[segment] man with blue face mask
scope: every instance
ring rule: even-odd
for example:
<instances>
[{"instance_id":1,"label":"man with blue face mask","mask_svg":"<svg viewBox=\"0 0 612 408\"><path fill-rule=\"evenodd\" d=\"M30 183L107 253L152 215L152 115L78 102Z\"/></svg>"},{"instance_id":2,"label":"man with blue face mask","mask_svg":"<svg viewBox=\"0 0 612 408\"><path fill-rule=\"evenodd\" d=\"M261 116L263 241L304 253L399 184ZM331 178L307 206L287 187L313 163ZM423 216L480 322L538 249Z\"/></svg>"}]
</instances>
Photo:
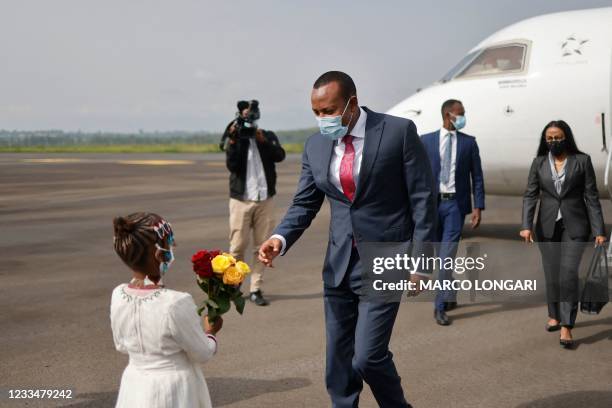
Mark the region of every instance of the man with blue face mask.
<instances>
[{"instance_id":1,"label":"man with blue face mask","mask_svg":"<svg viewBox=\"0 0 612 408\"><path fill-rule=\"evenodd\" d=\"M441 109L443 124L440 130L422 136L422 140L428 153L438 189L438 223L436 241L440 243L438 247L438 255L441 259L454 258L466 215L471 213L471 227L477 229L481 220L481 212L485 206L485 198L483 174L478 146L475 138L460 131L466 125L465 110L461 101L450 99L444 102ZM454 309L457 305L456 300L456 292L451 290L439 290L434 301L434 318L439 325L447 327L451 322L445 311ZM438 279L444 281L451 281L453 270L441 268ZM475 207L472 210L472 194Z\"/></svg>"},{"instance_id":2,"label":"man with blue face mask","mask_svg":"<svg viewBox=\"0 0 612 408\"><path fill-rule=\"evenodd\" d=\"M321 130L309 138L305 145L302 161L302 172L292 204L271 238L260 247L259 259L269 267L276 256L286 253L309 226L327 197L331 208L330 233L323 271L327 349L326 354L326 385L334 407L357 407L364 380L369 385L380 407L409 408L388 346L400 302L365 301L360 295L365 287L362 283L362 265L359 246L363 242L430 242L434 237L436 212L435 191L429 160L412 121L375 112L359 105L354 81L344 72L330 71L320 76L314 84L311 95L311 107ZM410 275L414 286L430 276L426 272Z\"/></svg>"}]
</instances>

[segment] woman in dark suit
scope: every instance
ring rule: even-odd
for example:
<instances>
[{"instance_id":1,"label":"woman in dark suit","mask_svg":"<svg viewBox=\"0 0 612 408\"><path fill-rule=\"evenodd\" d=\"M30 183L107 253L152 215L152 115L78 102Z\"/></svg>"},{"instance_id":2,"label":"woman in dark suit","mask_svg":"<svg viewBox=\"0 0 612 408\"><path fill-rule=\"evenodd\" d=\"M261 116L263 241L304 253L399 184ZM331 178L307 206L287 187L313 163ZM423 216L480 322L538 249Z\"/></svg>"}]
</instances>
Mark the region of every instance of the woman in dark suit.
<instances>
[{"instance_id":1,"label":"woman in dark suit","mask_svg":"<svg viewBox=\"0 0 612 408\"><path fill-rule=\"evenodd\" d=\"M584 246L581 242L587 242L594 237L596 245L602 245L605 241L605 230L593 166L589 155L578 150L570 127L562 119L548 123L542 132L537 155L531 166L523 202L522 229L519 234L527 242L533 242L533 220L538 200L540 204L535 233L538 241L547 243L558 242L575 242L576 244L565 244L561 250L561 244L540 244L546 281L549 319L545 327L547 331L561 330L560 345L566 348L572 348L573 342L571 330L575 322L578 306L578 270Z\"/></svg>"}]
</instances>

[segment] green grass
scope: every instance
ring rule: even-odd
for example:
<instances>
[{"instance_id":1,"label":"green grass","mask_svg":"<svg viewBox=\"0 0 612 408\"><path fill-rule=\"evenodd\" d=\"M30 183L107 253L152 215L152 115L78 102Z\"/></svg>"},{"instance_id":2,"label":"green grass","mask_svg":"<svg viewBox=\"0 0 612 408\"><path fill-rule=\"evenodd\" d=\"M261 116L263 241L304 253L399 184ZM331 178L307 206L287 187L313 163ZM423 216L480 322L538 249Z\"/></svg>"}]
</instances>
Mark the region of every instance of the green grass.
<instances>
[{"instance_id":1,"label":"green grass","mask_svg":"<svg viewBox=\"0 0 612 408\"><path fill-rule=\"evenodd\" d=\"M217 144L120 144L115 145L76 145L54 146L18 146L12 147L4 146L0 147L0 153L221 153ZM282 144L287 153L299 153L303 151L303 144L297 143Z\"/></svg>"}]
</instances>

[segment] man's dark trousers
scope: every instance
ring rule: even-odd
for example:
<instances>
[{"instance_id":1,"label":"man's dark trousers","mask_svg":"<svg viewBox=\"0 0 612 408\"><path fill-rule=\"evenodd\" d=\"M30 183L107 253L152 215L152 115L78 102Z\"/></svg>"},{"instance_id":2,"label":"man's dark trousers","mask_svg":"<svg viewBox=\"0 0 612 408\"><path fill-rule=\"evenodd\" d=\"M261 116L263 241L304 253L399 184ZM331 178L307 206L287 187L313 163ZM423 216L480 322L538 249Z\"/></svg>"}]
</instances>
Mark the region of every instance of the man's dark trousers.
<instances>
[{"instance_id":1,"label":"man's dark trousers","mask_svg":"<svg viewBox=\"0 0 612 408\"><path fill-rule=\"evenodd\" d=\"M327 331L326 376L326 384L334 408L357 407L364 380L369 384L379 407L407 408L411 407L405 400L398 373L392 359L392 354L388 348L393 326L399 307L399 302L388 303L360 301L361 281L361 262L356 248L353 248L345 277L337 288L324 285L324 302Z\"/></svg>"},{"instance_id":2,"label":"man's dark trousers","mask_svg":"<svg viewBox=\"0 0 612 408\"><path fill-rule=\"evenodd\" d=\"M461 237L461 233L464 222L465 216L461 211L457 202L455 199L439 200L438 207L438 222L437 231L438 251L438 256L441 260L442 266L439 271L438 280L452 282L453 278L452 275L453 271L452 268L444 268L445 259L450 258L454 259L457 252L458 243ZM436 294L434 305L436 310L444 310L444 303L456 301L456 291L452 290L438 290Z\"/></svg>"}]
</instances>

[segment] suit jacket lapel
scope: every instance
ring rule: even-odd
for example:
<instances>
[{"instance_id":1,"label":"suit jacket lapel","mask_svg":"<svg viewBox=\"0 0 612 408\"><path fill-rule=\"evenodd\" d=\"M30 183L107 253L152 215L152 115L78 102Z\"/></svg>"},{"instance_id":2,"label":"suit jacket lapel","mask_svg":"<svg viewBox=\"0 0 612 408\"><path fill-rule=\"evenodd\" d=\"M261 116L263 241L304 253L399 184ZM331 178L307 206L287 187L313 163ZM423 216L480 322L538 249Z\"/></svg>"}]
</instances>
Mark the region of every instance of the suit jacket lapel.
<instances>
[{"instance_id":1,"label":"suit jacket lapel","mask_svg":"<svg viewBox=\"0 0 612 408\"><path fill-rule=\"evenodd\" d=\"M568 155L567 158L565 173L565 177L562 189L560 196L562 197L567 193L575 168L576 163L576 159L574 155Z\"/></svg>"},{"instance_id":2,"label":"suit jacket lapel","mask_svg":"<svg viewBox=\"0 0 612 408\"><path fill-rule=\"evenodd\" d=\"M556 190L553 177L550 161L548 156L547 154L544 158L544 168L542 169L546 177L547 183L546 183L552 193L558 197L559 195Z\"/></svg>"},{"instance_id":3,"label":"suit jacket lapel","mask_svg":"<svg viewBox=\"0 0 612 408\"><path fill-rule=\"evenodd\" d=\"M367 113L365 136L362 156L362 160L359 174L359 178L355 194L354 201L356 201L366 184L377 155L381 139L384 126L384 116L375 112L373 112L366 108L363 108Z\"/></svg>"},{"instance_id":4,"label":"suit jacket lapel","mask_svg":"<svg viewBox=\"0 0 612 408\"><path fill-rule=\"evenodd\" d=\"M456 153L455 174L455 185L457 185L456 180L458 176L459 172L459 166L461 162L461 155L463 150L465 146L465 140L463 136L460 132L457 131L456 134L457 146Z\"/></svg>"},{"instance_id":5,"label":"suit jacket lapel","mask_svg":"<svg viewBox=\"0 0 612 408\"><path fill-rule=\"evenodd\" d=\"M348 198L333 185L330 180L330 170L331 162L336 144L336 142L332 140L328 137L324 137L321 146L321 152L319 157L322 159L320 163L326 167L321 171L325 176L325 180L327 188L331 195L333 195L340 200L349 201Z\"/></svg>"},{"instance_id":6,"label":"suit jacket lapel","mask_svg":"<svg viewBox=\"0 0 612 408\"><path fill-rule=\"evenodd\" d=\"M434 175L436 183L438 184L440 179L441 164L440 153L440 132L438 131L434 134L433 141L432 155Z\"/></svg>"}]
</instances>

